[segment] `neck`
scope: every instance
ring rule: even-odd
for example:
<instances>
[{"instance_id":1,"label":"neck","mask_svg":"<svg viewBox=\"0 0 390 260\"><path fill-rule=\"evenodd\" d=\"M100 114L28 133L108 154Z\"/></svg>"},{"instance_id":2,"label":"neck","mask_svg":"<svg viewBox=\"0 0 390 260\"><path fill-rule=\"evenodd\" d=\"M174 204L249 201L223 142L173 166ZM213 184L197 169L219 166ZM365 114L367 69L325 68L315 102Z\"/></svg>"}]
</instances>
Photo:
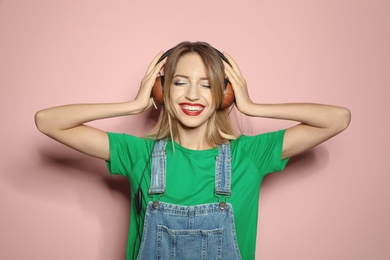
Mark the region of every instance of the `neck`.
<instances>
[{"instance_id":1,"label":"neck","mask_svg":"<svg viewBox=\"0 0 390 260\"><path fill-rule=\"evenodd\" d=\"M183 128L183 127L179 125L178 128L178 135L175 139L175 141L185 148L195 150L204 150L212 148L214 148L208 144L206 138L206 129L207 129L206 125L200 127L194 128Z\"/></svg>"}]
</instances>

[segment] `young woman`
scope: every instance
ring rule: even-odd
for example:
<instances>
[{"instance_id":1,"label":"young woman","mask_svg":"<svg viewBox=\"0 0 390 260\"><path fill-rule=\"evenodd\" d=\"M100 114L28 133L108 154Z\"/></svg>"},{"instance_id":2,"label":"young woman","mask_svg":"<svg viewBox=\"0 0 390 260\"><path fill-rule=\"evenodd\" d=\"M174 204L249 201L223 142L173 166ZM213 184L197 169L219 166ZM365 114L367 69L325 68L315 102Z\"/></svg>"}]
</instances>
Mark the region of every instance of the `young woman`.
<instances>
[{"instance_id":1,"label":"young woman","mask_svg":"<svg viewBox=\"0 0 390 260\"><path fill-rule=\"evenodd\" d=\"M50 137L83 153L105 160L111 173L120 174L129 179L132 193L131 217L127 253L127 259L193 259L254 259L255 254L258 201L261 181L265 175L271 172L283 170L289 158L307 150L336 135L348 127L350 119L350 110L341 107L316 104L270 104L254 103L249 97L246 83L237 65L230 55L221 53L205 42L182 42L166 53L159 53L150 64L135 99L127 102L106 104L74 104L46 109L38 112L35 119L39 130ZM155 93L154 98L164 104L159 121L151 132L142 138L124 134L110 133L85 125L91 121L106 118L139 114L150 108L154 102L150 94L155 91L162 92L162 99ZM298 121L297 125L287 129L253 136L238 135L232 129L225 103L231 86L234 92L235 104L239 111L248 116ZM163 69L165 78L158 77Z\"/></svg>"}]
</instances>

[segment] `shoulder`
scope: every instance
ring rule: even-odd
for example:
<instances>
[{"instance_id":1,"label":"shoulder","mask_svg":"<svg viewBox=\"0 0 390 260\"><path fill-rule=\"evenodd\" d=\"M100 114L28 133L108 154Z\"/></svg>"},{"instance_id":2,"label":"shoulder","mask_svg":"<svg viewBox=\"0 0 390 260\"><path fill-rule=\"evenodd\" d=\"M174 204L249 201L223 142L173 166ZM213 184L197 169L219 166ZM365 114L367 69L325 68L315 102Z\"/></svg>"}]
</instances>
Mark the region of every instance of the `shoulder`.
<instances>
[{"instance_id":1,"label":"shoulder","mask_svg":"<svg viewBox=\"0 0 390 260\"><path fill-rule=\"evenodd\" d=\"M233 147L242 148L247 147L249 148L253 146L257 146L261 145L262 146L266 146L283 142L284 136L286 129L276 131L263 133L256 135L240 135L237 139L233 140L232 141L232 145Z\"/></svg>"},{"instance_id":2,"label":"shoulder","mask_svg":"<svg viewBox=\"0 0 390 260\"><path fill-rule=\"evenodd\" d=\"M285 130L279 130L277 131L264 133L257 135L252 136L242 135L237 139L232 142L232 152L235 158L241 160L244 158L248 158L257 168L261 172L264 174L268 173L283 170L288 160L282 160L282 150Z\"/></svg>"},{"instance_id":3,"label":"shoulder","mask_svg":"<svg viewBox=\"0 0 390 260\"><path fill-rule=\"evenodd\" d=\"M133 148L133 149L137 147L140 149L145 148L149 148L153 145L154 141L154 140L149 138L139 137L124 133L121 133L107 132L109 140L110 146L111 147L129 147Z\"/></svg>"}]
</instances>

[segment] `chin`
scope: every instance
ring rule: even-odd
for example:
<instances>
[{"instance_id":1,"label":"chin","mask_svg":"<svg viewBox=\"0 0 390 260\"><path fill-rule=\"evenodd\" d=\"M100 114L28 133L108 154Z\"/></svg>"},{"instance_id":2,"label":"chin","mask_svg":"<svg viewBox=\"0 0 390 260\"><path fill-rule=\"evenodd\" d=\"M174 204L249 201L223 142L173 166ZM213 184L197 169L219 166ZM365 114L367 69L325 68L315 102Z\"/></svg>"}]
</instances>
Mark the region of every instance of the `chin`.
<instances>
[{"instance_id":1,"label":"chin","mask_svg":"<svg viewBox=\"0 0 390 260\"><path fill-rule=\"evenodd\" d=\"M183 129L193 130L197 128L199 128L204 125L208 123L203 121L201 122L195 122L192 120L179 120L179 122ZM190 121L192 122L189 122Z\"/></svg>"}]
</instances>

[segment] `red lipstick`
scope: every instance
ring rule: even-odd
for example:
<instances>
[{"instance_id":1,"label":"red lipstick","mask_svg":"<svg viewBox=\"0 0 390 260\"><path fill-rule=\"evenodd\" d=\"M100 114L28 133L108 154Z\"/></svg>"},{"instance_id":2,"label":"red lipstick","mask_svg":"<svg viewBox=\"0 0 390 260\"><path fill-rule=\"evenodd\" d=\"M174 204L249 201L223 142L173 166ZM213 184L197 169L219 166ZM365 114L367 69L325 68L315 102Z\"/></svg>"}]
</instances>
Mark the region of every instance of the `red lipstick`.
<instances>
[{"instance_id":1,"label":"red lipstick","mask_svg":"<svg viewBox=\"0 0 390 260\"><path fill-rule=\"evenodd\" d=\"M180 107L183 112L184 113L189 116L197 116L202 113L205 107L204 105L196 103L189 103L185 102L179 104Z\"/></svg>"}]
</instances>

